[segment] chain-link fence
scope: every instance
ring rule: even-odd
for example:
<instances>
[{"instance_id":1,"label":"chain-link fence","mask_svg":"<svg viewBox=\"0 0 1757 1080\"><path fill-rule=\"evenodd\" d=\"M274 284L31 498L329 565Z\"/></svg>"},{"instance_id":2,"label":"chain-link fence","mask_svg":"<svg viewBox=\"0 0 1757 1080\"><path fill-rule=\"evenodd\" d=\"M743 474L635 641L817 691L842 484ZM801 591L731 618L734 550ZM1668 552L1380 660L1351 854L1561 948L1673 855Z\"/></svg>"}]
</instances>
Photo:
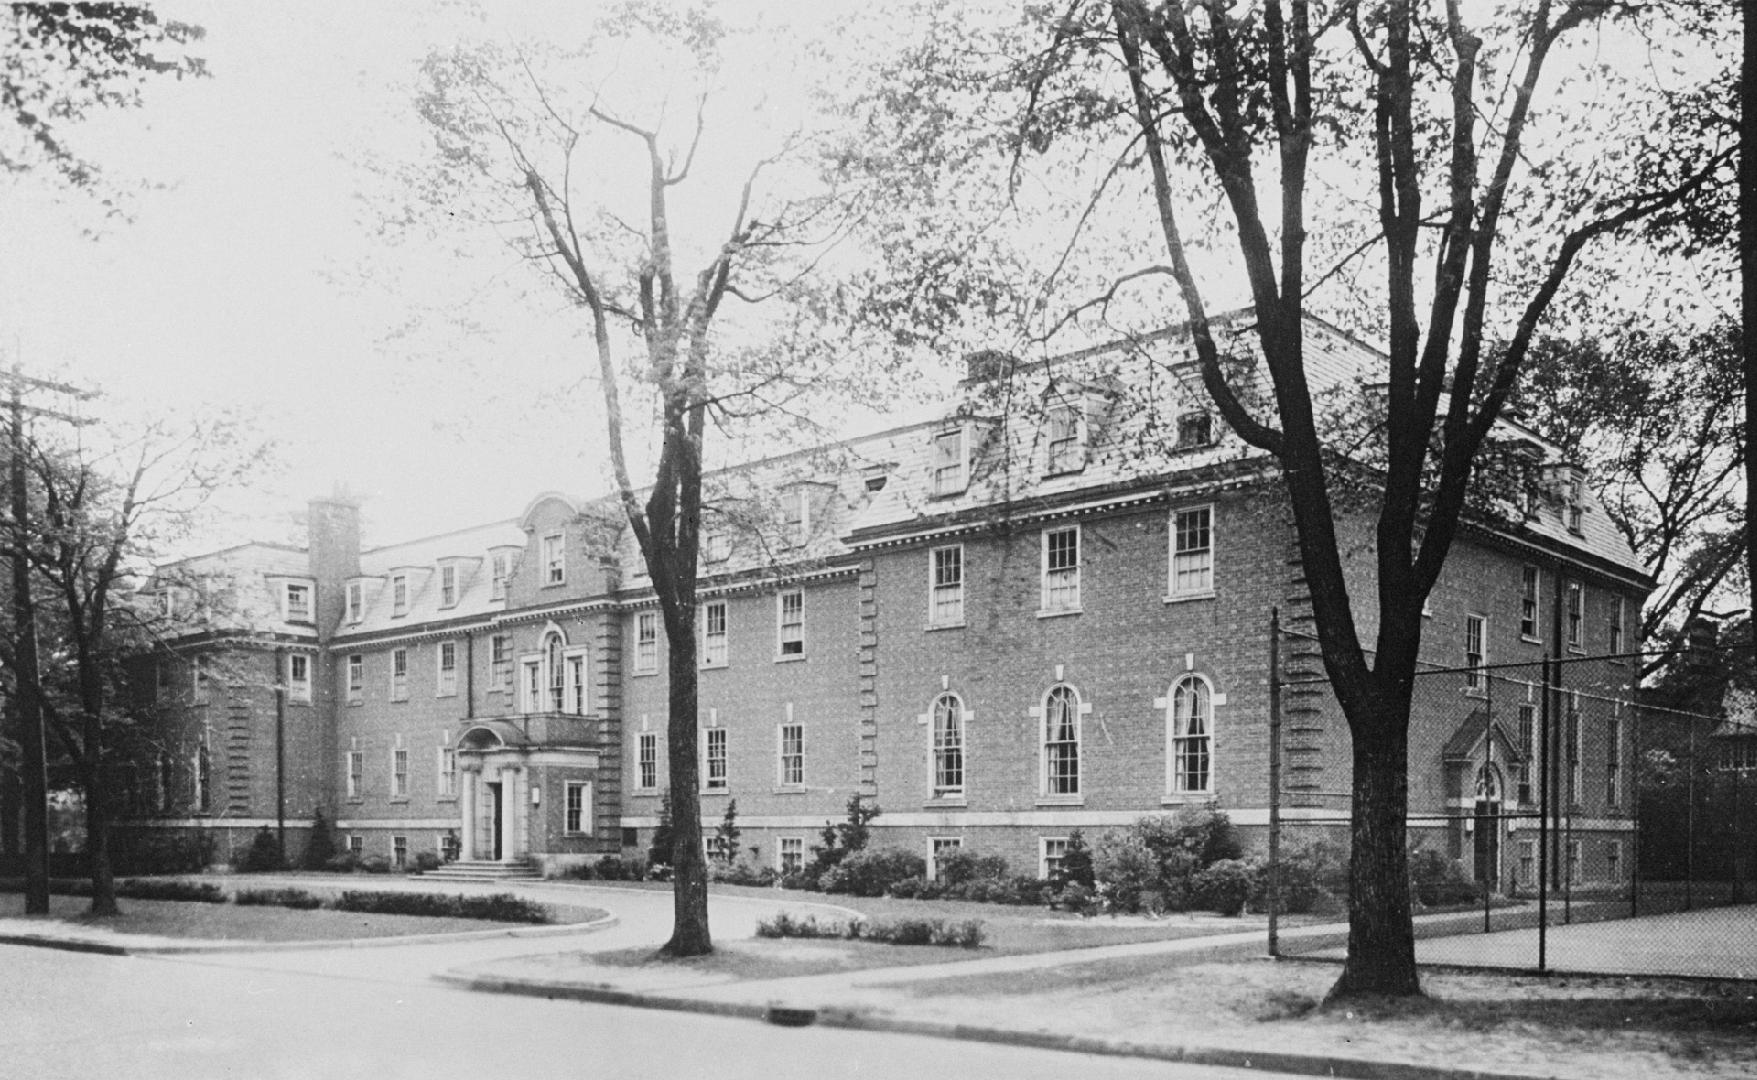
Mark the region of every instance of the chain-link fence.
<instances>
[{"instance_id":1,"label":"chain-link fence","mask_svg":"<svg viewBox=\"0 0 1757 1080\"><path fill-rule=\"evenodd\" d=\"M1423 666L1416 678L1410 717L1408 846L1420 962L1540 970L1757 975L1757 726L1747 720L1660 708L1641 700L1639 655L1564 655L1517 663L1486 663L1480 628L1465 627L1466 666ZM1348 730L1310 635L1278 629L1273 729L1271 833L1280 887L1271 914L1271 951L1281 955L1339 953L1344 941L1311 925L1346 918L1351 755ZM1584 928L1611 920L1637 920L1617 927Z\"/></svg>"}]
</instances>

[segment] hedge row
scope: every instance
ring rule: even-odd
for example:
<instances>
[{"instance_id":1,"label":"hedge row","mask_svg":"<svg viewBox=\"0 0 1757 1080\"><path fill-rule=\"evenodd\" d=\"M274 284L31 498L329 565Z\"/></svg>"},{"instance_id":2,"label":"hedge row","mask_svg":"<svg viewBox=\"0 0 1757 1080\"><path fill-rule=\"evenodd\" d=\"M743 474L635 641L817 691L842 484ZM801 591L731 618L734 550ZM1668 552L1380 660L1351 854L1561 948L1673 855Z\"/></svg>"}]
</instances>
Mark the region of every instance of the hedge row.
<instances>
[{"instance_id":1,"label":"hedge row","mask_svg":"<svg viewBox=\"0 0 1757 1080\"><path fill-rule=\"evenodd\" d=\"M457 896L433 893L348 891L327 903L305 890L296 888L240 890L230 898L216 883L176 880L147 880L125 879L115 883L118 898L222 904L230 900L240 906L279 906L307 911L321 907L350 912L460 918L487 921L542 924L554 921L548 907L504 893L481 896ZM53 879L50 891L58 895L89 896L92 889L88 881ZM0 879L0 892L23 892L23 879Z\"/></svg>"},{"instance_id":2,"label":"hedge row","mask_svg":"<svg viewBox=\"0 0 1757 1080\"><path fill-rule=\"evenodd\" d=\"M898 945L932 945L975 949L981 946L986 936L983 924L978 920L951 922L940 919L906 919L882 921L861 920L820 922L813 916L795 917L783 912L770 919L760 920L757 926L757 936L769 938L829 938L870 941Z\"/></svg>"}]
</instances>

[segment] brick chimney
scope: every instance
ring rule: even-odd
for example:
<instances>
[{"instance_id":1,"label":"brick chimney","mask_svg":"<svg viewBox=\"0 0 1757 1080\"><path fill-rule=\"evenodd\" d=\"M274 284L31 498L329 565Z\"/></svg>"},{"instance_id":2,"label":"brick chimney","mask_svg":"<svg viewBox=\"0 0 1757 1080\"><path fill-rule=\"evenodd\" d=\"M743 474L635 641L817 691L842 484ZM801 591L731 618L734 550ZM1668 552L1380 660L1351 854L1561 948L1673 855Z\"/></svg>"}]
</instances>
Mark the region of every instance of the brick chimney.
<instances>
[{"instance_id":1,"label":"brick chimney","mask_svg":"<svg viewBox=\"0 0 1757 1080\"><path fill-rule=\"evenodd\" d=\"M360 573L360 516L359 503L343 492L339 491L331 496L315 498L309 501L307 520L309 570L317 585L316 621L321 638L328 638L342 617L346 581Z\"/></svg>"}]
</instances>

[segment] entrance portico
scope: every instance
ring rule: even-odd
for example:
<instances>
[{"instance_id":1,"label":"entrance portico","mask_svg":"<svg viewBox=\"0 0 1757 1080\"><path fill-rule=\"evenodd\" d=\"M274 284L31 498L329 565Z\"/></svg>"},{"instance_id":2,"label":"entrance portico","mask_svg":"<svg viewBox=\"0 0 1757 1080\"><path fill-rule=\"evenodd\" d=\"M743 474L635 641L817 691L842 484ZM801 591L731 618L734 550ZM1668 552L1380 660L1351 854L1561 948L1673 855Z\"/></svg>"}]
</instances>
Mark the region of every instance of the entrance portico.
<instances>
[{"instance_id":1,"label":"entrance portico","mask_svg":"<svg viewBox=\"0 0 1757 1080\"><path fill-rule=\"evenodd\" d=\"M562 798L566 779L597 774L599 751L556 741L542 742L533 737L531 721L545 719L539 715L515 719L469 720L456 743L459 775L460 857L463 861L525 862L533 857L555 854L567 837L557 836L543 807L544 786L554 786L549 798ZM562 735L555 725L537 724L537 735Z\"/></svg>"}]
</instances>

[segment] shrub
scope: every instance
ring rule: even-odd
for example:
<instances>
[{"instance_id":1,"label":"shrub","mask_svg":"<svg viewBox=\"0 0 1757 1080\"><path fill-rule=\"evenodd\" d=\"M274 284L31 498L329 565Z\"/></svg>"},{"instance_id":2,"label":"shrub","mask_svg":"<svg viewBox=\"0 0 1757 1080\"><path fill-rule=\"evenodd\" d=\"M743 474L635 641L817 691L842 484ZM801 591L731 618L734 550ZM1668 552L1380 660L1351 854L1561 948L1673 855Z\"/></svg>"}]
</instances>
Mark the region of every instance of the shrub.
<instances>
[{"instance_id":1,"label":"shrub","mask_svg":"<svg viewBox=\"0 0 1757 1080\"><path fill-rule=\"evenodd\" d=\"M1159 878L1159 860L1136 831L1107 830L1099 836L1093 848L1093 860L1098 893L1107 910L1129 912L1140 911L1143 892L1157 889Z\"/></svg>"},{"instance_id":2,"label":"shrub","mask_svg":"<svg viewBox=\"0 0 1757 1080\"><path fill-rule=\"evenodd\" d=\"M501 922L548 923L553 919L545 906L504 893L483 896L428 893L351 891L343 892L330 906L337 910L367 913L462 918Z\"/></svg>"},{"instance_id":3,"label":"shrub","mask_svg":"<svg viewBox=\"0 0 1757 1080\"><path fill-rule=\"evenodd\" d=\"M356 872L359 868L360 862L359 858L350 852L344 852L333 856L324 862L323 869L329 872L349 873Z\"/></svg>"},{"instance_id":4,"label":"shrub","mask_svg":"<svg viewBox=\"0 0 1757 1080\"><path fill-rule=\"evenodd\" d=\"M187 832L156 829L117 828L112 835L112 865L114 872L120 875L152 875L194 873L202 871L212 862L215 845L213 835L205 830Z\"/></svg>"},{"instance_id":5,"label":"shrub","mask_svg":"<svg viewBox=\"0 0 1757 1080\"><path fill-rule=\"evenodd\" d=\"M738 856L738 841L743 832L737 824L737 806L736 799L730 799L721 822L716 828L713 843L717 862L727 865L734 863Z\"/></svg>"},{"instance_id":6,"label":"shrub","mask_svg":"<svg viewBox=\"0 0 1757 1080\"><path fill-rule=\"evenodd\" d=\"M1414 899L1424 907L1451 906L1476 902L1482 899L1482 886L1467 877L1458 861L1448 858L1440 852L1422 848L1410 852L1408 861L1411 891Z\"/></svg>"},{"instance_id":7,"label":"shrub","mask_svg":"<svg viewBox=\"0 0 1757 1080\"><path fill-rule=\"evenodd\" d=\"M216 884L205 882L192 882L179 880L125 879L115 883L116 896L135 899L207 903L218 904L227 902L227 895Z\"/></svg>"},{"instance_id":8,"label":"shrub","mask_svg":"<svg viewBox=\"0 0 1757 1080\"><path fill-rule=\"evenodd\" d=\"M1092 850L1086 842L1082 830L1076 829L1070 832L1064 854L1051 880L1051 885L1059 892L1069 884L1078 884L1091 891L1096 884Z\"/></svg>"},{"instance_id":9,"label":"shrub","mask_svg":"<svg viewBox=\"0 0 1757 1080\"><path fill-rule=\"evenodd\" d=\"M336 854L334 836L328 819L321 807L316 807L313 812L307 843L301 858L301 868L308 870L319 870L326 869L329 862Z\"/></svg>"},{"instance_id":10,"label":"shrub","mask_svg":"<svg viewBox=\"0 0 1757 1080\"><path fill-rule=\"evenodd\" d=\"M607 854L592 862L579 865L570 871L571 875L588 880L596 879L610 881L627 880L642 881L646 873L646 862L638 857Z\"/></svg>"},{"instance_id":11,"label":"shrub","mask_svg":"<svg viewBox=\"0 0 1757 1080\"><path fill-rule=\"evenodd\" d=\"M870 840L870 822L882 813L878 805L866 806L859 795L850 795L846 810L846 819L841 823L826 822L820 834L824 844L813 848L813 861L806 871L809 876L820 881L828 870L838 865L852 854L865 849ZM824 891L831 891L827 885L822 885Z\"/></svg>"},{"instance_id":12,"label":"shrub","mask_svg":"<svg viewBox=\"0 0 1757 1080\"><path fill-rule=\"evenodd\" d=\"M859 936L867 940L894 945L935 945L968 948L979 948L985 937L984 925L976 919L951 923L938 919L899 919L860 924Z\"/></svg>"},{"instance_id":13,"label":"shrub","mask_svg":"<svg viewBox=\"0 0 1757 1080\"><path fill-rule=\"evenodd\" d=\"M358 860L358 868L361 872L376 874L387 874L391 872L392 866L390 859L385 856L366 856Z\"/></svg>"},{"instance_id":14,"label":"shrub","mask_svg":"<svg viewBox=\"0 0 1757 1080\"><path fill-rule=\"evenodd\" d=\"M778 874L772 867L758 866L748 861L740 861L729 865L724 863L716 862L709 866L709 877L711 881L728 884L765 887L774 884Z\"/></svg>"},{"instance_id":15,"label":"shrub","mask_svg":"<svg viewBox=\"0 0 1757 1080\"><path fill-rule=\"evenodd\" d=\"M299 888L240 890L233 897L234 902L241 906L279 906L302 910L316 909L321 906L321 899Z\"/></svg>"},{"instance_id":16,"label":"shrub","mask_svg":"<svg viewBox=\"0 0 1757 1080\"><path fill-rule=\"evenodd\" d=\"M947 887L954 887L978 880L1003 878L1009 873L1005 858L998 855L983 855L961 847L941 855L938 860L939 878Z\"/></svg>"},{"instance_id":17,"label":"shrub","mask_svg":"<svg viewBox=\"0 0 1757 1080\"><path fill-rule=\"evenodd\" d=\"M821 883L825 892L842 892L863 897L881 897L891 884L912 877L925 876L926 864L922 855L900 848L857 850L822 876Z\"/></svg>"},{"instance_id":18,"label":"shrub","mask_svg":"<svg viewBox=\"0 0 1757 1080\"><path fill-rule=\"evenodd\" d=\"M793 890L817 890L820 882L816 876L801 870L782 875L778 883L782 889Z\"/></svg>"},{"instance_id":19,"label":"shrub","mask_svg":"<svg viewBox=\"0 0 1757 1080\"><path fill-rule=\"evenodd\" d=\"M887 888L886 895L894 898L927 900L938 899L947 891L942 883L917 875L894 882Z\"/></svg>"},{"instance_id":20,"label":"shrub","mask_svg":"<svg viewBox=\"0 0 1757 1080\"><path fill-rule=\"evenodd\" d=\"M1284 840L1280 847L1281 876L1280 885L1280 908L1283 913L1304 913L1331 910L1337 902L1336 897L1346 892L1347 859L1346 846L1322 835L1310 837L1300 836ZM1268 910L1268 866L1265 854L1252 860L1255 878L1249 903L1251 910L1263 912Z\"/></svg>"},{"instance_id":21,"label":"shrub","mask_svg":"<svg viewBox=\"0 0 1757 1080\"><path fill-rule=\"evenodd\" d=\"M794 916L786 912L779 912L772 918L759 920L756 930L757 936L767 938L839 938L856 936L849 932L848 926L839 922L819 923L814 915Z\"/></svg>"},{"instance_id":22,"label":"shrub","mask_svg":"<svg viewBox=\"0 0 1757 1080\"><path fill-rule=\"evenodd\" d=\"M436 852L428 850L423 850L415 853L413 861L414 870L419 873L425 873L437 870L442 866L441 856Z\"/></svg>"},{"instance_id":23,"label":"shrub","mask_svg":"<svg viewBox=\"0 0 1757 1080\"><path fill-rule=\"evenodd\" d=\"M1237 916L1242 912L1250 896L1256 877L1252 866L1241 860L1229 859L1219 861L1197 872L1192 879L1191 897L1194 907L1228 916Z\"/></svg>"},{"instance_id":24,"label":"shrub","mask_svg":"<svg viewBox=\"0 0 1757 1080\"><path fill-rule=\"evenodd\" d=\"M256 830L250 849L237 861L236 866L239 871L249 873L272 872L285 869L277 836L265 825Z\"/></svg>"},{"instance_id":25,"label":"shrub","mask_svg":"<svg viewBox=\"0 0 1757 1080\"><path fill-rule=\"evenodd\" d=\"M1077 882L1070 882L1055 895L1055 902L1064 909L1086 916L1096 915L1100 907L1100 899L1094 890Z\"/></svg>"}]
</instances>

